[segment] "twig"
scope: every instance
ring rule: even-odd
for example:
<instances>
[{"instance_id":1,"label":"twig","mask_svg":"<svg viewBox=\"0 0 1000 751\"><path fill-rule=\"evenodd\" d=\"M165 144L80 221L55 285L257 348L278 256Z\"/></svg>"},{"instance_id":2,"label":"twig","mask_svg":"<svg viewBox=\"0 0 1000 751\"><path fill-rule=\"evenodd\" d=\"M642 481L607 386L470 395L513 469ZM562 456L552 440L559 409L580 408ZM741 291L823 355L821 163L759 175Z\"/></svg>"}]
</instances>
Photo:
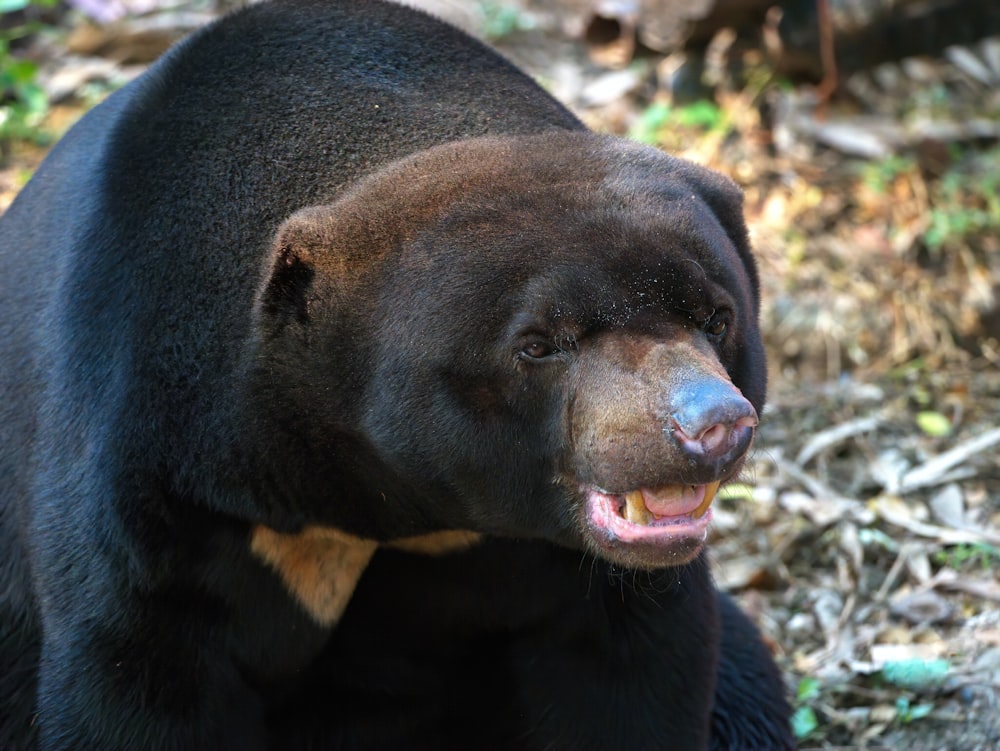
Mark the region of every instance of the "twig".
<instances>
[{"instance_id":1,"label":"twig","mask_svg":"<svg viewBox=\"0 0 1000 751\"><path fill-rule=\"evenodd\" d=\"M779 471L791 479L801 484L814 499L825 499L836 506L841 513L840 518L849 518L861 524L869 524L873 519L873 513L859 501L839 494L821 481L804 471L796 464L776 454L769 457Z\"/></svg>"},{"instance_id":2,"label":"twig","mask_svg":"<svg viewBox=\"0 0 1000 751\"><path fill-rule=\"evenodd\" d=\"M795 460L798 465L803 466L811 459L822 451L847 439L859 434L869 432L875 428L884 421L880 415L856 419L821 431L813 436L800 451Z\"/></svg>"},{"instance_id":3,"label":"twig","mask_svg":"<svg viewBox=\"0 0 1000 751\"><path fill-rule=\"evenodd\" d=\"M898 492L903 493L919 488L940 484L948 470L960 463L1000 442L1000 428L996 428L964 442L945 452L912 469L905 474L900 482Z\"/></svg>"},{"instance_id":4,"label":"twig","mask_svg":"<svg viewBox=\"0 0 1000 751\"><path fill-rule=\"evenodd\" d=\"M880 518L886 522L895 526L900 527L916 535L935 539L945 545L988 543L994 545L1000 545L1000 535L989 530L949 528L921 522L894 512L890 504L884 502L880 503L876 502L876 510Z\"/></svg>"},{"instance_id":5,"label":"twig","mask_svg":"<svg viewBox=\"0 0 1000 751\"><path fill-rule=\"evenodd\" d=\"M924 588L931 589L941 588L953 591L958 591L984 599L993 601L1000 602L1000 586L995 581L971 579L965 576L961 576L950 569L942 569L935 576Z\"/></svg>"},{"instance_id":6,"label":"twig","mask_svg":"<svg viewBox=\"0 0 1000 751\"><path fill-rule=\"evenodd\" d=\"M819 31L820 54L823 71L823 77L817 89L819 98L824 108L839 84L839 80L836 60L834 32L830 9L829 0L816 0Z\"/></svg>"},{"instance_id":7,"label":"twig","mask_svg":"<svg viewBox=\"0 0 1000 751\"><path fill-rule=\"evenodd\" d=\"M873 599L879 602L884 602L893 588L902 570L913 551L913 546L909 543L903 543L882 585L876 594Z\"/></svg>"}]
</instances>

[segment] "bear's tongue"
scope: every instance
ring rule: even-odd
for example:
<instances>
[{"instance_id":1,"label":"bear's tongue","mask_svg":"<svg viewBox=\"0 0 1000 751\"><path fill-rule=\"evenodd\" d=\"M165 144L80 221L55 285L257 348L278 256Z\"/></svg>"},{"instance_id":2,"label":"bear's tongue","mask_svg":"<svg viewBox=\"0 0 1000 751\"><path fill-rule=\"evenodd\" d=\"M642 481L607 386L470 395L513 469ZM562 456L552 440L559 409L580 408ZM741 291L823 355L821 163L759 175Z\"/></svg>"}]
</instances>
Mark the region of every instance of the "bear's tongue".
<instances>
[{"instance_id":1,"label":"bear's tongue","mask_svg":"<svg viewBox=\"0 0 1000 751\"><path fill-rule=\"evenodd\" d=\"M625 505L622 511L624 518L635 524L647 525L665 517L688 516L699 519L708 509L719 487L719 481L705 485L669 485L656 488L642 488L624 494Z\"/></svg>"}]
</instances>

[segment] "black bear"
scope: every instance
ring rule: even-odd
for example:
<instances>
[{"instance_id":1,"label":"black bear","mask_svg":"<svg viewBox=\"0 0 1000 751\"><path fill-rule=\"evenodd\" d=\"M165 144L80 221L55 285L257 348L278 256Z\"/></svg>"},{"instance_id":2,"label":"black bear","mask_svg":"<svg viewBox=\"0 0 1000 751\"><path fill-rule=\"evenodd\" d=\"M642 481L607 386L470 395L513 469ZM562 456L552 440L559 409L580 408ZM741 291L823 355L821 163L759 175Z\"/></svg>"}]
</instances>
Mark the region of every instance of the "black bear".
<instances>
[{"instance_id":1,"label":"black bear","mask_svg":"<svg viewBox=\"0 0 1000 751\"><path fill-rule=\"evenodd\" d=\"M287 0L252 6L198 32L81 120L59 144L0 221L0 743L5 749L284 749L288 748L781 749L793 747L780 676L749 620L712 586L702 552L715 491L741 469L766 392L756 278L736 187L716 174L626 141L595 135L521 73L477 41L421 13L376 0Z\"/></svg>"}]
</instances>

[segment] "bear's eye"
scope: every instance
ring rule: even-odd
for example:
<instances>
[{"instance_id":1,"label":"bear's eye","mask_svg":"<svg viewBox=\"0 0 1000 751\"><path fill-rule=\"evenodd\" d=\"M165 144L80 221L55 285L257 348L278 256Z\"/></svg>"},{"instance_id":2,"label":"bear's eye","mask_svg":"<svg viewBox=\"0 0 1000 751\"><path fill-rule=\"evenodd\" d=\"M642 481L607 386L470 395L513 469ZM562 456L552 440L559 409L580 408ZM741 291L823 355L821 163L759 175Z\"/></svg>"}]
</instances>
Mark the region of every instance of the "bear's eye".
<instances>
[{"instance_id":1,"label":"bear's eye","mask_svg":"<svg viewBox=\"0 0 1000 751\"><path fill-rule=\"evenodd\" d=\"M531 342L522 348L521 355L528 360L541 360L551 356L558 350L552 343L540 340Z\"/></svg>"},{"instance_id":2,"label":"bear's eye","mask_svg":"<svg viewBox=\"0 0 1000 751\"><path fill-rule=\"evenodd\" d=\"M723 314L715 313L708 320L705 324L703 329L710 338L717 339L721 339L727 331L728 325L727 317Z\"/></svg>"}]
</instances>

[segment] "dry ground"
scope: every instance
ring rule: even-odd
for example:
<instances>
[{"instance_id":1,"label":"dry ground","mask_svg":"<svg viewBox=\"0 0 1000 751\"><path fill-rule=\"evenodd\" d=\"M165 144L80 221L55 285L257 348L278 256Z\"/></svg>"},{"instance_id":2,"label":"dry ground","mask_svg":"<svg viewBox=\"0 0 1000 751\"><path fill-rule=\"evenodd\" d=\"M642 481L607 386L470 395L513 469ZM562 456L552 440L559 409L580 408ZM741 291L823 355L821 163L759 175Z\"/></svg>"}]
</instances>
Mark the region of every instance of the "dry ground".
<instances>
[{"instance_id":1,"label":"dry ground","mask_svg":"<svg viewBox=\"0 0 1000 751\"><path fill-rule=\"evenodd\" d=\"M968 133L968 123L1000 121L1000 81L979 81L948 62L926 61L850 81L854 101L815 108L808 87L780 86L756 51L741 53L741 78L716 81L717 107L672 105L656 82L677 60L647 59L620 71L590 63L569 22L540 1L504 20L496 43L597 129L633 134L726 172L743 186L764 285L763 323L770 355L771 389L752 468L719 504L713 547L720 583L733 591L762 626L789 678L803 730L803 748L989 751L1000 747L1000 315L996 302L1000 289L1000 154L994 134ZM0 172L0 211L40 159L42 150L19 144ZM496 3L485 14L453 2L444 10L480 31L498 19ZM859 157L856 143L872 133L884 133L888 151ZM56 131L80 110L72 103L49 118ZM849 135L846 146L831 135L836 124ZM972 50L988 62L993 48Z\"/></svg>"}]
</instances>

